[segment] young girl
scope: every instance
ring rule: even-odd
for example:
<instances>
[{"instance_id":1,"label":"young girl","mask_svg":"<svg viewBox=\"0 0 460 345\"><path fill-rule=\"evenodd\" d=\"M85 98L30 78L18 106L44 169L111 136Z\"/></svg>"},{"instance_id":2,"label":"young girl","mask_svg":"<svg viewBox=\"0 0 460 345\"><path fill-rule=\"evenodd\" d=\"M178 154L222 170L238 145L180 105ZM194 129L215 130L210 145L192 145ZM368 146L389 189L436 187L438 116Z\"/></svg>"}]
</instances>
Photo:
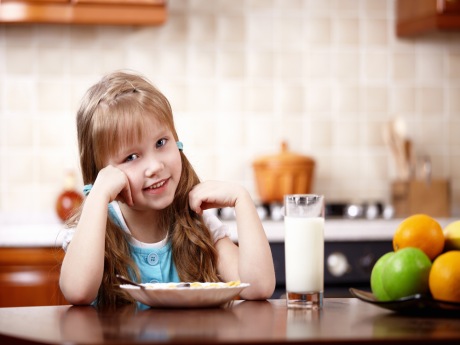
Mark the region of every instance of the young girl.
<instances>
[{"instance_id":1,"label":"young girl","mask_svg":"<svg viewBox=\"0 0 460 345\"><path fill-rule=\"evenodd\" d=\"M72 304L84 304L115 305L134 302L127 293L118 287L117 274L127 276L143 283L154 282L232 281L237 280L251 284L239 296L244 299L267 299L273 293L275 282L274 268L270 248L261 223L249 193L239 185L214 181L201 182L184 154L175 129L171 107L167 99L143 77L130 73L119 71L108 75L88 90L77 114L77 127L81 169L87 197L81 209L72 220L69 239L63 243L66 253L61 269L60 286L65 298ZM216 207L235 207L238 236L238 246L231 241L226 227L214 216L204 210Z\"/></svg>"}]
</instances>

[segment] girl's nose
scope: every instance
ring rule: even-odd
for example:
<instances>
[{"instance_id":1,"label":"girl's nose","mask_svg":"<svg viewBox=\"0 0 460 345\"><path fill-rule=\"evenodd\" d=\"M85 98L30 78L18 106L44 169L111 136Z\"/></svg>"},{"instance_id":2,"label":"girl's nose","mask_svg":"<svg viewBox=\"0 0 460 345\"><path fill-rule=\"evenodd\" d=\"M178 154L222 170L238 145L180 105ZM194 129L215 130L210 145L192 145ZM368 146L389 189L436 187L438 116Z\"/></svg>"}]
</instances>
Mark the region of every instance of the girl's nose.
<instances>
[{"instance_id":1,"label":"girl's nose","mask_svg":"<svg viewBox=\"0 0 460 345\"><path fill-rule=\"evenodd\" d=\"M163 167L163 163L160 161L155 159L151 159L145 170L145 176L148 177L152 176L158 173Z\"/></svg>"}]
</instances>

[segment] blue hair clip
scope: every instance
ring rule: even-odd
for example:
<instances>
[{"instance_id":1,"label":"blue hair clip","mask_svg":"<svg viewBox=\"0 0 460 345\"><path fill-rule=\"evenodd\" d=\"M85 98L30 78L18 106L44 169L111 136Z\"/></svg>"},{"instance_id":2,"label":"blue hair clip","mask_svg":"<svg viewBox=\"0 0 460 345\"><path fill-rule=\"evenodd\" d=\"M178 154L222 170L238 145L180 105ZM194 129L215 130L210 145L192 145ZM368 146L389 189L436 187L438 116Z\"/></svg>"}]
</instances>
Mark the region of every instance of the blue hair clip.
<instances>
[{"instance_id":1,"label":"blue hair clip","mask_svg":"<svg viewBox=\"0 0 460 345\"><path fill-rule=\"evenodd\" d=\"M183 143L181 141L177 141L176 144L179 150L179 151L183 151Z\"/></svg>"},{"instance_id":2,"label":"blue hair clip","mask_svg":"<svg viewBox=\"0 0 460 345\"><path fill-rule=\"evenodd\" d=\"M92 184L88 184L84 186L83 189L83 193L86 197L89 194L93 186Z\"/></svg>"}]
</instances>

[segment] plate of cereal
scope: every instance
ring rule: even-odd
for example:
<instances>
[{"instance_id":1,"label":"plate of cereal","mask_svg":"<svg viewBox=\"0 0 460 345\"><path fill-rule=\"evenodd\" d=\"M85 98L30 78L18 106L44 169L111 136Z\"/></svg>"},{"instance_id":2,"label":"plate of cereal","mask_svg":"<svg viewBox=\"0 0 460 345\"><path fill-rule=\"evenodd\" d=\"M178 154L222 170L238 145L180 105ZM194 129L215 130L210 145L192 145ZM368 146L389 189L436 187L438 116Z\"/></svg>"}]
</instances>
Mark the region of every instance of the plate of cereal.
<instances>
[{"instance_id":1,"label":"plate of cereal","mask_svg":"<svg viewBox=\"0 0 460 345\"><path fill-rule=\"evenodd\" d=\"M133 298L142 303L151 307L164 308L206 308L222 306L235 298L244 289L250 285L235 280L230 282L202 282L180 283L146 283L134 285L130 284L121 284L120 287L129 293Z\"/></svg>"}]
</instances>

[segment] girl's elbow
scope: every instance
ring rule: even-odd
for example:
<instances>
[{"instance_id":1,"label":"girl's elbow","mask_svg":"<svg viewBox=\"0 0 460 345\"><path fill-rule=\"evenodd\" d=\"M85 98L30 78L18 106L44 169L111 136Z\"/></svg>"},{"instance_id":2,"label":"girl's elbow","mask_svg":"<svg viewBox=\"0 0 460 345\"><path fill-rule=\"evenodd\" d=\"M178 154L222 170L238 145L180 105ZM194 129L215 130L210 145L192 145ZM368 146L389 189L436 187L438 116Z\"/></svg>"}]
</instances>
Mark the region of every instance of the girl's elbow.
<instances>
[{"instance_id":1,"label":"girl's elbow","mask_svg":"<svg viewBox=\"0 0 460 345\"><path fill-rule=\"evenodd\" d=\"M263 300L270 299L272 296L274 292L275 288L275 283L274 281L272 282L266 282L261 284L257 284L257 286L252 286L242 291L241 296L243 299L248 300Z\"/></svg>"},{"instance_id":2,"label":"girl's elbow","mask_svg":"<svg viewBox=\"0 0 460 345\"><path fill-rule=\"evenodd\" d=\"M66 287L61 281L60 287L62 294L67 302L70 304L75 305L89 305L95 300L96 296L95 295L94 297L92 293L85 292L84 289L74 288L66 288Z\"/></svg>"}]
</instances>

